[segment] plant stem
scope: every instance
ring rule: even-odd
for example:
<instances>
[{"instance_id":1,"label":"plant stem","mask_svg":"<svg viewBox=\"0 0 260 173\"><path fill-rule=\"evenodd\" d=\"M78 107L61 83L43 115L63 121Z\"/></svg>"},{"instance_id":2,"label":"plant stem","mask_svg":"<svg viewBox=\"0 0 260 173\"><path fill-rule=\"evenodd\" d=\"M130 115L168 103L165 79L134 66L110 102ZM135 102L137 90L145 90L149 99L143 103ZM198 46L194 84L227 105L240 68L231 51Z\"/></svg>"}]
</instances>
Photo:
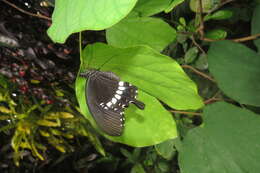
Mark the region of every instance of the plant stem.
<instances>
[{"instance_id":1,"label":"plant stem","mask_svg":"<svg viewBox=\"0 0 260 173\"><path fill-rule=\"evenodd\" d=\"M175 113L182 114L193 115L197 115L201 116L202 114L203 113L193 112L180 111L174 110L170 110L170 112Z\"/></svg>"},{"instance_id":2,"label":"plant stem","mask_svg":"<svg viewBox=\"0 0 260 173\"><path fill-rule=\"evenodd\" d=\"M51 21L52 19L39 13L37 14L31 13L22 9L18 7L14 4L6 0L2 0L2 2L3 2L14 8L23 13L31 16L40 18Z\"/></svg>"},{"instance_id":3,"label":"plant stem","mask_svg":"<svg viewBox=\"0 0 260 173\"><path fill-rule=\"evenodd\" d=\"M197 74L215 83L216 81L209 76L205 74L202 72L201 72L193 67L189 65L182 65L183 68L187 68L191 70Z\"/></svg>"}]
</instances>

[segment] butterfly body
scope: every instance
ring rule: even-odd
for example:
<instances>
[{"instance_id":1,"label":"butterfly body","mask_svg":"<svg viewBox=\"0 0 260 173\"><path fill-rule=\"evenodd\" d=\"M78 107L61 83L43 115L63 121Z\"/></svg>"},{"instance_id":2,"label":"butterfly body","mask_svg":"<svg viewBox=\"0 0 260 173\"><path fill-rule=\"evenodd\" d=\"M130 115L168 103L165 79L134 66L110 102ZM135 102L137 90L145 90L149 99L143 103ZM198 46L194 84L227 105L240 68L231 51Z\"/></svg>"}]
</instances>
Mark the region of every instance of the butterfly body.
<instances>
[{"instance_id":1,"label":"butterfly body","mask_svg":"<svg viewBox=\"0 0 260 173\"><path fill-rule=\"evenodd\" d=\"M141 102L136 99L138 90L136 86L132 85L128 82L120 81L120 78L112 72L107 72L95 70L90 70L80 74L80 76L87 78L85 89L87 105L90 112L97 124L103 131L109 135L114 136L118 136L122 135L124 124L124 111L127 106L131 103L135 104L139 109L144 109L145 104Z\"/></svg>"}]
</instances>

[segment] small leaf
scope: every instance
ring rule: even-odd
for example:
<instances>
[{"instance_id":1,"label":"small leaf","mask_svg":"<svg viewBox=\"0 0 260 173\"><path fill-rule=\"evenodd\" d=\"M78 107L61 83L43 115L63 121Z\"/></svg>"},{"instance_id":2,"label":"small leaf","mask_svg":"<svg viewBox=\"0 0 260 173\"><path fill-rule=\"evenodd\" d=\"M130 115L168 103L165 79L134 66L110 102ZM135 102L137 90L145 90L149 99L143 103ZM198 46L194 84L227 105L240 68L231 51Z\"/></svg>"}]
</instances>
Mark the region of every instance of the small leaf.
<instances>
[{"instance_id":1,"label":"small leaf","mask_svg":"<svg viewBox=\"0 0 260 173\"><path fill-rule=\"evenodd\" d=\"M39 84L41 81L33 79L29 81L33 84Z\"/></svg>"},{"instance_id":2,"label":"small leaf","mask_svg":"<svg viewBox=\"0 0 260 173\"><path fill-rule=\"evenodd\" d=\"M204 126L193 129L185 136L181 149L179 152L179 160L181 172L193 173L217 173L221 172L230 173L258 173L260 169L259 159L260 161L260 125L260 116L250 111L222 102L218 102L206 107L203 114L204 120Z\"/></svg>"},{"instance_id":3,"label":"small leaf","mask_svg":"<svg viewBox=\"0 0 260 173\"><path fill-rule=\"evenodd\" d=\"M12 113L12 110L9 109L3 106L0 106L0 112L8 114Z\"/></svg>"},{"instance_id":4,"label":"small leaf","mask_svg":"<svg viewBox=\"0 0 260 173\"><path fill-rule=\"evenodd\" d=\"M199 52L197 47L193 47L189 49L185 54L184 59L186 64L188 64L192 63L195 59L197 57L198 53Z\"/></svg>"},{"instance_id":5,"label":"small leaf","mask_svg":"<svg viewBox=\"0 0 260 173\"><path fill-rule=\"evenodd\" d=\"M74 115L68 112L53 112L43 117L46 119L55 119L53 120L60 118L65 119L69 119L74 118Z\"/></svg>"},{"instance_id":6,"label":"small leaf","mask_svg":"<svg viewBox=\"0 0 260 173\"><path fill-rule=\"evenodd\" d=\"M205 37L208 38L215 40L218 40L225 39L227 35L227 32L225 30L219 29L213 29L215 30L211 30L207 32L206 31Z\"/></svg>"},{"instance_id":7,"label":"small leaf","mask_svg":"<svg viewBox=\"0 0 260 173\"><path fill-rule=\"evenodd\" d=\"M33 138L30 143L31 149L32 152L34 156L38 157L39 159L43 161L44 159L44 158L38 151L34 143L34 142Z\"/></svg>"},{"instance_id":8,"label":"small leaf","mask_svg":"<svg viewBox=\"0 0 260 173\"><path fill-rule=\"evenodd\" d=\"M180 17L179 20L180 24L185 27L186 25L186 21L184 17Z\"/></svg>"},{"instance_id":9,"label":"small leaf","mask_svg":"<svg viewBox=\"0 0 260 173\"><path fill-rule=\"evenodd\" d=\"M135 148L132 155L134 159L134 160L138 161L141 151L141 148Z\"/></svg>"},{"instance_id":10,"label":"small leaf","mask_svg":"<svg viewBox=\"0 0 260 173\"><path fill-rule=\"evenodd\" d=\"M55 92L56 96L61 97L65 96L64 95L63 91L59 89L55 90Z\"/></svg>"},{"instance_id":11,"label":"small leaf","mask_svg":"<svg viewBox=\"0 0 260 173\"><path fill-rule=\"evenodd\" d=\"M147 166L153 166L157 159L157 153L154 148L155 147L150 147L150 149L149 147L147 151L146 149L146 157L144 161L143 162L144 165Z\"/></svg>"},{"instance_id":12,"label":"small leaf","mask_svg":"<svg viewBox=\"0 0 260 173\"><path fill-rule=\"evenodd\" d=\"M95 135L91 133L88 133L88 137L91 142L99 153L103 156L106 156L106 154L101 142L100 142L99 138Z\"/></svg>"},{"instance_id":13,"label":"small leaf","mask_svg":"<svg viewBox=\"0 0 260 173\"><path fill-rule=\"evenodd\" d=\"M58 117L64 119L69 119L74 118L74 115L68 112L58 112L56 113L60 116Z\"/></svg>"},{"instance_id":14,"label":"small leaf","mask_svg":"<svg viewBox=\"0 0 260 173\"><path fill-rule=\"evenodd\" d=\"M45 137L50 137L50 135L47 131L41 130L39 130L40 134L41 135Z\"/></svg>"},{"instance_id":15,"label":"small leaf","mask_svg":"<svg viewBox=\"0 0 260 173\"><path fill-rule=\"evenodd\" d=\"M168 160L171 160L172 158L176 153L176 151L174 147L174 140L172 139L170 140L168 140L162 143L155 145L155 148L158 154L164 158Z\"/></svg>"},{"instance_id":16,"label":"small leaf","mask_svg":"<svg viewBox=\"0 0 260 173\"><path fill-rule=\"evenodd\" d=\"M213 20L223 20L231 18L233 16L233 12L229 10L218 10L218 11L212 14L207 15L204 17L204 21Z\"/></svg>"},{"instance_id":17,"label":"small leaf","mask_svg":"<svg viewBox=\"0 0 260 173\"><path fill-rule=\"evenodd\" d=\"M146 173L142 165L140 164L135 164L131 170L131 172L129 173Z\"/></svg>"},{"instance_id":18,"label":"small leaf","mask_svg":"<svg viewBox=\"0 0 260 173\"><path fill-rule=\"evenodd\" d=\"M123 148L120 148L121 153L122 153L133 165L136 161L130 152Z\"/></svg>"},{"instance_id":19,"label":"small leaf","mask_svg":"<svg viewBox=\"0 0 260 173\"><path fill-rule=\"evenodd\" d=\"M158 166L158 167L160 170L160 172L165 173L166 173L170 172L170 168L171 170L169 163L168 163L164 161L159 161Z\"/></svg>"},{"instance_id":20,"label":"small leaf","mask_svg":"<svg viewBox=\"0 0 260 173\"><path fill-rule=\"evenodd\" d=\"M205 70L208 69L208 61L207 54L200 54L199 58L197 59L195 63L195 67L201 70Z\"/></svg>"},{"instance_id":21,"label":"small leaf","mask_svg":"<svg viewBox=\"0 0 260 173\"><path fill-rule=\"evenodd\" d=\"M62 146L63 140L57 138L53 136L52 136L48 138L47 139L49 144L50 144L59 151L63 153L67 152L66 151L66 148L63 144Z\"/></svg>"},{"instance_id":22,"label":"small leaf","mask_svg":"<svg viewBox=\"0 0 260 173\"><path fill-rule=\"evenodd\" d=\"M50 120L46 120L42 119L44 120L38 120L36 123L41 126L55 127L59 127L61 125L57 122L49 121Z\"/></svg>"},{"instance_id":23,"label":"small leaf","mask_svg":"<svg viewBox=\"0 0 260 173\"><path fill-rule=\"evenodd\" d=\"M171 0L159 0L161 1L155 0L138 0L138 1L133 11L138 12L139 16L143 16L141 17L147 16L147 17L161 12L168 8L171 2Z\"/></svg>"}]
</instances>

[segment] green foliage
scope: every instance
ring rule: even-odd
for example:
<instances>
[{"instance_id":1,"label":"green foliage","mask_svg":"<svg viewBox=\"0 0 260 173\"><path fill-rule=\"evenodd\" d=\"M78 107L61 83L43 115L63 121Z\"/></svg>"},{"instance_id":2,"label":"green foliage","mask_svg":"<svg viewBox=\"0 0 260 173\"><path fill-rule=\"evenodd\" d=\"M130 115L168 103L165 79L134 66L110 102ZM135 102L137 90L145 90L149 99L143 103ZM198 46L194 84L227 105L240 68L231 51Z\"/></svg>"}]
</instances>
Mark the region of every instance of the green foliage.
<instances>
[{"instance_id":1,"label":"green foliage","mask_svg":"<svg viewBox=\"0 0 260 173\"><path fill-rule=\"evenodd\" d=\"M55 0L55 9L52 18L53 22L51 26L48 31L49 36L51 37L54 42L64 43L66 39L70 34L84 30L101 30L109 27L113 25L118 22L128 14L134 6L137 0L98 0L100 1L92 0L72 0L74 1L66 0Z\"/></svg>"},{"instance_id":2,"label":"green foliage","mask_svg":"<svg viewBox=\"0 0 260 173\"><path fill-rule=\"evenodd\" d=\"M210 31L205 33L205 37L210 39L217 40L221 40L226 38L227 34L227 32L225 30L221 29L213 29L215 30L210 30Z\"/></svg>"},{"instance_id":3,"label":"green foliage","mask_svg":"<svg viewBox=\"0 0 260 173\"><path fill-rule=\"evenodd\" d=\"M255 173L259 172L260 168L259 162L260 158L259 152L260 146L258 145L259 141L259 127L260 119L259 115L245 109L242 109L227 103L220 102L206 107L203 114L204 119L204 123L202 127L198 127L190 131L189 131L182 144L179 157L181 172L192 172L209 173L207 172L218 173L221 169L221 172L236 173L244 173L246 172Z\"/></svg>"},{"instance_id":4,"label":"green foliage","mask_svg":"<svg viewBox=\"0 0 260 173\"><path fill-rule=\"evenodd\" d=\"M251 50L243 45L229 41L221 41L212 44L208 53L209 63L209 69L216 79L221 90L227 95L242 104L247 104L256 106L260 106L260 96L255 93L260 93L260 83L259 79L260 71L260 61L259 56L255 51ZM233 82L235 78L236 82Z\"/></svg>"},{"instance_id":5,"label":"green foliage","mask_svg":"<svg viewBox=\"0 0 260 173\"><path fill-rule=\"evenodd\" d=\"M121 149L121 152L126 158L122 165L123 165L123 167L131 166L131 171L129 172L138 173L142 173L149 172L152 170L156 173L166 173L170 171L169 161L168 161L157 155L155 149L152 147L144 149L136 148L131 152L125 149Z\"/></svg>"},{"instance_id":6,"label":"green foliage","mask_svg":"<svg viewBox=\"0 0 260 173\"><path fill-rule=\"evenodd\" d=\"M231 18L233 16L233 12L229 10L220 10L218 11L214 12L216 13L210 14L210 13L204 17L204 21L213 20L222 20Z\"/></svg>"},{"instance_id":7,"label":"green foliage","mask_svg":"<svg viewBox=\"0 0 260 173\"><path fill-rule=\"evenodd\" d=\"M217 7L221 2L220 0L202 0L200 1L202 1L202 6L203 12L210 12L211 9L212 11L212 9ZM200 8L199 10L200 7L199 2L200 0L195 0L190 0L190 9L194 12L199 12Z\"/></svg>"},{"instance_id":8,"label":"green foliage","mask_svg":"<svg viewBox=\"0 0 260 173\"><path fill-rule=\"evenodd\" d=\"M45 154L50 145L62 153L66 153L74 151L75 149L71 142L78 136L87 136L99 152L103 155L105 155L104 149L96 136L89 132L88 124L84 118L77 111L73 111L73 107L65 107L63 111L56 109L54 105L47 105L44 103L40 103L27 100L27 104L22 103L24 97L19 95L20 99L14 100L11 96L12 90L10 90L11 85L4 77L0 75L0 122L1 126L0 131L5 133L13 131L14 134L11 139L11 145L14 151L13 158L16 165L19 166L22 157L27 150L31 151L33 156L41 160L45 160L48 158ZM42 144L42 140L47 140L46 144Z\"/></svg>"},{"instance_id":9,"label":"green foliage","mask_svg":"<svg viewBox=\"0 0 260 173\"><path fill-rule=\"evenodd\" d=\"M251 31L252 34L259 34L260 32L260 24L259 20L260 16L260 5L259 5L255 7L254 13L252 19L251 26L252 30ZM255 38L254 43L258 49L258 55L260 52L260 39L258 39L260 38L256 39Z\"/></svg>"},{"instance_id":10,"label":"green foliage","mask_svg":"<svg viewBox=\"0 0 260 173\"><path fill-rule=\"evenodd\" d=\"M166 141L162 143L155 145L155 148L159 155L164 158L168 160L171 160L174 156L176 153L176 149L174 148L175 144L175 139L171 139L171 140Z\"/></svg>"},{"instance_id":11,"label":"green foliage","mask_svg":"<svg viewBox=\"0 0 260 173\"><path fill-rule=\"evenodd\" d=\"M195 60L197 56L199 51L197 47L193 47L188 50L187 51L184 56L184 61L186 64L190 64L191 63Z\"/></svg>"},{"instance_id":12,"label":"green foliage","mask_svg":"<svg viewBox=\"0 0 260 173\"><path fill-rule=\"evenodd\" d=\"M7 87L0 77L1 92L0 99L6 102L9 106L0 106L0 120L12 122L0 128L1 131L9 131L14 128L14 135L12 139L12 146L15 152L15 160L17 164L24 148L30 150L34 156L43 160L47 147L39 143L39 139L46 139L48 143L61 152L73 151L73 148L68 141L78 135L87 136L99 152L106 155L97 137L89 131L88 120L95 129L101 134L112 141L121 143L136 147L151 146L147 148L135 148L131 151L130 147L114 144L119 146L122 158L109 154L105 157L92 161L93 165L108 162L112 164L113 170L120 169L141 173L148 172L163 173L174 171L202 173L215 172L253 173L259 170L259 159L258 130L260 106L260 85L259 81L260 71L260 61L259 56L260 44L259 40L260 27L259 23L260 13L260 7L257 1L251 1L247 0L239 2L215 0L192 0L188 1L180 0L105 0L73 0L57 0L55 6L52 25L47 32L54 42L64 43L68 36L73 33L85 30L106 30L106 35L102 32L95 32L100 34L101 40L106 40L107 44L101 43L88 44L83 50L79 72L92 68L113 72L125 81L131 82L139 88L138 99L146 104L145 110L139 110L132 106L127 109L125 115L126 120L123 135L118 137L111 137L100 131L89 112L86 104L85 91L86 79L77 76L75 88L81 111L86 119L75 116L79 113L71 109L59 111L46 108L44 105L32 103L22 108L6 94ZM250 36L248 22L251 22L251 33L255 36L231 40L236 37ZM87 161L81 159L79 165L80 169ZM57 90L56 95L63 96L63 92ZM235 42L249 41L246 45ZM177 164L176 156L179 156L179 170ZM89 43L88 38L84 38L85 43ZM204 103L212 105L204 107ZM223 102L211 104L216 101ZM59 117L61 114L66 118Z\"/></svg>"},{"instance_id":13,"label":"green foliage","mask_svg":"<svg viewBox=\"0 0 260 173\"><path fill-rule=\"evenodd\" d=\"M197 89L193 82L189 79L177 63L169 58L158 53L148 47L142 46L127 48L117 48L99 43L94 45L90 45L85 48L83 54L83 66L81 66L81 72L88 68L101 68L102 71L112 71L122 78L122 80L128 81L140 88L139 99L146 104L145 110L139 110L131 106L126 112L126 122L123 135L119 137L108 137L113 140L133 146L142 146L153 145L177 136L174 122L171 116L155 98L158 98L170 106L177 109L199 109L203 104L200 98L197 94ZM94 121L87 110L85 95L85 79L79 77L76 83L76 92L82 111L87 118L95 125ZM163 83L163 85L156 85L159 83ZM163 69L170 69L166 71ZM142 133L137 132L142 131Z\"/></svg>"},{"instance_id":14,"label":"green foliage","mask_svg":"<svg viewBox=\"0 0 260 173\"><path fill-rule=\"evenodd\" d=\"M171 0L160 0L162 1L154 0L138 0L138 1L133 11L138 13L140 17L141 16L151 16L158 13L163 11L167 8L168 8L171 2Z\"/></svg>"},{"instance_id":15,"label":"green foliage","mask_svg":"<svg viewBox=\"0 0 260 173\"><path fill-rule=\"evenodd\" d=\"M107 42L111 45L119 47L127 47L139 45L147 45L156 50L161 51L168 45L176 39L176 33L175 29L170 26L165 22L162 20L157 18L147 17L130 17L124 19L117 24L106 30L106 36Z\"/></svg>"}]
</instances>

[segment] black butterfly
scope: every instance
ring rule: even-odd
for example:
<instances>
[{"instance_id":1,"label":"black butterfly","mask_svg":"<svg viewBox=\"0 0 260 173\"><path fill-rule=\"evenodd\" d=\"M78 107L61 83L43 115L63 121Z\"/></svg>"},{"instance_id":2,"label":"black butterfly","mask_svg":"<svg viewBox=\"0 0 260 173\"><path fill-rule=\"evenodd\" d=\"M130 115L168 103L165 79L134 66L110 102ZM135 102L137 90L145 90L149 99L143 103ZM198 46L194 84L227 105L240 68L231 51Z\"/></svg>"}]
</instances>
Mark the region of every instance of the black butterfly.
<instances>
[{"instance_id":1,"label":"black butterfly","mask_svg":"<svg viewBox=\"0 0 260 173\"><path fill-rule=\"evenodd\" d=\"M105 72L97 70L90 70L79 75L88 79L86 83L85 88L86 100L88 108L91 114L95 120L97 124L103 131L109 135L114 136L120 136L122 133L124 125L124 109L131 103L135 104L138 108L143 110L145 106L143 102L136 100L137 92L138 90L136 86L134 86L127 82L120 81L120 78L112 72Z\"/></svg>"}]
</instances>

